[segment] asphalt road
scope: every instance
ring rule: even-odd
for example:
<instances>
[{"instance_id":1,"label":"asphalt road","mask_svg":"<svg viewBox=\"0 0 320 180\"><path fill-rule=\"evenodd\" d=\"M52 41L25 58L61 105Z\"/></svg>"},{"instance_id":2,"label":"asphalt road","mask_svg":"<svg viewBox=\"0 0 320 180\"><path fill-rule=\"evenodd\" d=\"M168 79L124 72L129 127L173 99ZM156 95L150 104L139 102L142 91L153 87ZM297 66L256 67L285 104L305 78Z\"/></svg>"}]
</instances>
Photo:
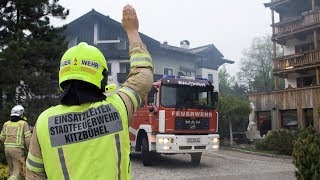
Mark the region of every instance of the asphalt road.
<instances>
[{"instance_id":1,"label":"asphalt road","mask_svg":"<svg viewBox=\"0 0 320 180\"><path fill-rule=\"evenodd\" d=\"M155 160L153 167L144 167L142 163L139 155L135 155L132 157L133 177L134 180L156 180L160 179L177 180L183 179L198 180L202 179L207 180L242 180L246 179L253 180L288 180L295 179L294 172L295 168L290 158L279 158L269 157L247 154L240 152L225 150L221 150L217 152L209 152L203 154L200 166L196 167L191 166L190 155L162 155Z\"/></svg>"}]
</instances>

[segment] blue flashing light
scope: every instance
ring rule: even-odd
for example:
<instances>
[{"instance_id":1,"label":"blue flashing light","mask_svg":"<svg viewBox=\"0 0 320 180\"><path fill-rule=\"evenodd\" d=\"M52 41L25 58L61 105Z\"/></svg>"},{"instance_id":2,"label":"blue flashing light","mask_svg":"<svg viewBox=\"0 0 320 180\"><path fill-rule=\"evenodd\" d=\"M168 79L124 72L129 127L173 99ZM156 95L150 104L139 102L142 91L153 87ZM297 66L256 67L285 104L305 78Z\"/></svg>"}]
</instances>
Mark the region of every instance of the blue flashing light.
<instances>
[{"instance_id":1,"label":"blue flashing light","mask_svg":"<svg viewBox=\"0 0 320 180\"><path fill-rule=\"evenodd\" d=\"M198 80L209 80L206 78L195 78Z\"/></svg>"},{"instance_id":2,"label":"blue flashing light","mask_svg":"<svg viewBox=\"0 0 320 180\"><path fill-rule=\"evenodd\" d=\"M179 77L171 75L163 75L163 78L173 78L171 79L179 78Z\"/></svg>"}]
</instances>

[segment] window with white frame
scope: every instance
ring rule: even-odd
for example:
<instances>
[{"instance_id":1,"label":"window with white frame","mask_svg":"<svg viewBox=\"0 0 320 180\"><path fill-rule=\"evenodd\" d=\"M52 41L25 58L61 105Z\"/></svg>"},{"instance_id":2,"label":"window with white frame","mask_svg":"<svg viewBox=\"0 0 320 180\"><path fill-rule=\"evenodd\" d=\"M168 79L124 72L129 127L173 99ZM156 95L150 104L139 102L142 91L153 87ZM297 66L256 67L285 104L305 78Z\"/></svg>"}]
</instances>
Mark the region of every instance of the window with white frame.
<instances>
[{"instance_id":1,"label":"window with white frame","mask_svg":"<svg viewBox=\"0 0 320 180\"><path fill-rule=\"evenodd\" d=\"M120 50L128 50L129 48L129 42L125 41L119 41L121 42L117 43L117 49Z\"/></svg>"},{"instance_id":2,"label":"window with white frame","mask_svg":"<svg viewBox=\"0 0 320 180\"><path fill-rule=\"evenodd\" d=\"M212 84L213 82L213 74L208 74L208 79Z\"/></svg>"},{"instance_id":3,"label":"window with white frame","mask_svg":"<svg viewBox=\"0 0 320 180\"><path fill-rule=\"evenodd\" d=\"M168 68L164 68L164 75L173 75L173 69Z\"/></svg>"},{"instance_id":4,"label":"window with white frame","mask_svg":"<svg viewBox=\"0 0 320 180\"><path fill-rule=\"evenodd\" d=\"M108 76L112 75L111 63L107 63L108 71Z\"/></svg>"},{"instance_id":5,"label":"window with white frame","mask_svg":"<svg viewBox=\"0 0 320 180\"><path fill-rule=\"evenodd\" d=\"M185 71L185 75L189 77L191 77L191 71Z\"/></svg>"}]
</instances>

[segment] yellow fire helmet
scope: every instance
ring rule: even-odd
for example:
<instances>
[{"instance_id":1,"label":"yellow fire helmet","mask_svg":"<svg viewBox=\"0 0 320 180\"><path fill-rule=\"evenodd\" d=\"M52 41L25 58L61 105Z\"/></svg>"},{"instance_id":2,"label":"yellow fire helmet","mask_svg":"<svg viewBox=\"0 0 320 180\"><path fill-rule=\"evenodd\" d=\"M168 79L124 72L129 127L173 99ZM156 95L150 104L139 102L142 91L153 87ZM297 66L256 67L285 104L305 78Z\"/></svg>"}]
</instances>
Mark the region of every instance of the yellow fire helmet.
<instances>
[{"instance_id":1,"label":"yellow fire helmet","mask_svg":"<svg viewBox=\"0 0 320 180\"><path fill-rule=\"evenodd\" d=\"M77 45L67 50L61 58L59 76L59 85L62 90L61 84L68 80L79 80L87 82L92 84L96 86L101 90L101 82L104 77L102 73L106 69L108 72L107 62L103 54L99 49L84 42L82 42Z\"/></svg>"}]
</instances>

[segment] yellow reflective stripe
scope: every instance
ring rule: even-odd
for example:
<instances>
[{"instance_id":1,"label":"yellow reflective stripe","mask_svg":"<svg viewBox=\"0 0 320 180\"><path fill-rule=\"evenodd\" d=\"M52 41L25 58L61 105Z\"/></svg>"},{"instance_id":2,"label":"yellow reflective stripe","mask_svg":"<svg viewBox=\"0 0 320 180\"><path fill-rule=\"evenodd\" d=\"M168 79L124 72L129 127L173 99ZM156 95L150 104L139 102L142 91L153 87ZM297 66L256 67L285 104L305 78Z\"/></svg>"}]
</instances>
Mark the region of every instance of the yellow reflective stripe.
<instances>
[{"instance_id":1,"label":"yellow reflective stripe","mask_svg":"<svg viewBox=\"0 0 320 180\"><path fill-rule=\"evenodd\" d=\"M132 62L141 61L145 61L152 62L152 59L148 57L134 57L136 58L131 58L130 61Z\"/></svg>"},{"instance_id":2,"label":"yellow reflective stripe","mask_svg":"<svg viewBox=\"0 0 320 180\"><path fill-rule=\"evenodd\" d=\"M12 175L11 175L8 180L17 180L17 177Z\"/></svg>"},{"instance_id":3,"label":"yellow reflective stripe","mask_svg":"<svg viewBox=\"0 0 320 180\"><path fill-rule=\"evenodd\" d=\"M19 126L20 123L18 122L8 122L7 126L10 127L15 127Z\"/></svg>"},{"instance_id":4,"label":"yellow reflective stripe","mask_svg":"<svg viewBox=\"0 0 320 180\"><path fill-rule=\"evenodd\" d=\"M26 161L26 167L31 171L35 172L40 173L44 172L44 168L41 168L33 166L28 162L30 161Z\"/></svg>"},{"instance_id":5,"label":"yellow reflective stripe","mask_svg":"<svg viewBox=\"0 0 320 180\"><path fill-rule=\"evenodd\" d=\"M153 64L151 62L147 61L134 61L136 62L131 62L130 65L130 67L139 66L145 66L152 67L153 69Z\"/></svg>"},{"instance_id":6,"label":"yellow reflective stripe","mask_svg":"<svg viewBox=\"0 0 320 180\"><path fill-rule=\"evenodd\" d=\"M130 58L130 59L137 58L142 58L143 57L151 59L151 56L147 53L137 53L133 54Z\"/></svg>"},{"instance_id":7,"label":"yellow reflective stripe","mask_svg":"<svg viewBox=\"0 0 320 180\"><path fill-rule=\"evenodd\" d=\"M40 164L43 164L43 159L41 158L39 158L33 155L29 152L28 154L28 158L33 161Z\"/></svg>"},{"instance_id":8,"label":"yellow reflective stripe","mask_svg":"<svg viewBox=\"0 0 320 180\"><path fill-rule=\"evenodd\" d=\"M22 134L22 128L20 127L18 127L17 135L16 139L17 137L16 142L16 144L21 144Z\"/></svg>"},{"instance_id":9,"label":"yellow reflective stripe","mask_svg":"<svg viewBox=\"0 0 320 180\"><path fill-rule=\"evenodd\" d=\"M129 87L122 87L119 91L124 93L128 95L132 101L134 105L135 110L136 109L140 106L141 100L140 96L131 88Z\"/></svg>"},{"instance_id":10,"label":"yellow reflective stripe","mask_svg":"<svg viewBox=\"0 0 320 180\"><path fill-rule=\"evenodd\" d=\"M131 67L136 66L148 66L153 67L152 63L152 59L150 55L146 53L135 53L137 54L133 54L130 58L130 65Z\"/></svg>"},{"instance_id":11,"label":"yellow reflective stripe","mask_svg":"<svg viewBox=\"0 0 320 180\"><path fill-rule=\"evenodd\" d=\"M24 133L24 137L28 137L31 136L31 132L29 131L28 131Z\"/></svg>"},{"instance_id":12,"label":"yellow reflective stripe","mask_svg":"<svg viewBox=\"0 0 320 180\"><path fill-rule=\"evenodd\" d=\"M22 147L23 149L23 145L21 145L13 143L4 143L4 146L7 147Z\"/></svg>"},{"instance_id":13,"label":"yellow reflective stripe","mask_svg":"<svg viewBox=\"0 0 320 180\"><path fill-rule=\"evenodd\" d=\"M22 144L23 131L22 133L23 129L23 127L20 127L19 130L20 131L19 134L19 144Z\"/></svg>"},{"instance_id":14,"label":"yellow reflective stripe","mask_svg":"<svg viewBox=\"0 0 320 180\"><path fill-rule=\"evenodd\" d=\"M19 132L20 128L18 128L16 136L16 144L19 144Z\"/></svg>"},{"instance_id":15,"label":"yellow reflective stripe","mask_svg":"<svg viewBox=\"0 0 320 180\"><path fill-rule=\"evenodd\" d=\"M37 157L33 155L29 152L28 155L26 162L26 165L28 169L34 172L38 172L39 173L44 172L44 166L43 161L42 159Z\"/></svg>"}]
</instances>

